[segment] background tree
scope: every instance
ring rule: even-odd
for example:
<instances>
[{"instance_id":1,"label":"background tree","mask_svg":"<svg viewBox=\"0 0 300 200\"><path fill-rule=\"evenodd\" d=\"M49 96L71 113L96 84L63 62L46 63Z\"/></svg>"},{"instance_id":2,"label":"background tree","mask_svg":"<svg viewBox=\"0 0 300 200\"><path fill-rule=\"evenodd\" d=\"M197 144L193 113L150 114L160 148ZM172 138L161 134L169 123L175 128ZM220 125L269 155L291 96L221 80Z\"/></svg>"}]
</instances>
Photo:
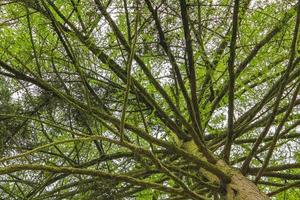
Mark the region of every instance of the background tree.
<instances>
[{"instance_id":1,"label":"background tree","mask_svg":"<svg viewBox=\"0 0 300 200\"><path fill-rule=\"evenodd\" d=\"M0 191L2 199L198 199L270 199L299 199L300 176L299 137L300 114L299 109L300 70L299 43L300 3L295 1L223 0L107 0L82 1L78 0L1 0L0 5L1 18L0 23L0 100L1 146Z\"/></svg>"}]
</instances>

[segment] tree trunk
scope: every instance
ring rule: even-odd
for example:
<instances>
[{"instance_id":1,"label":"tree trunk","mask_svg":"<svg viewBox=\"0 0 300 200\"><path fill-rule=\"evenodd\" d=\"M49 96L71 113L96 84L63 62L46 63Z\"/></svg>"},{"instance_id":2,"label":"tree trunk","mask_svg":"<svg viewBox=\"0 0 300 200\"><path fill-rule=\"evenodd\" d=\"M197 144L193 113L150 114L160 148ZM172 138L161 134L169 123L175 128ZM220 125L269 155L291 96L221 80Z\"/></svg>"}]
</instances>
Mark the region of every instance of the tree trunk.
<instances>
[{"instance_id":1,"label":"tree trunk","mask_svg":"<svg viewBox=\"0 0 300 200\"><path fill-rule=\"evenodd\" d=\"M226 188L226 192L223 198L223 199L230 200L270 200L270 199L267 195L260 191L256 185L246 177L239 172L238 170L233 168L227 164L222 160L219 160L216 164L217 167L225 173L231 176L231 182L225 186L223 187ZM182 148L183 148L190 153L198 156L199 157L203 158L203 156L199 152L197 147L193 141L189 141L182 144ZM202 174L210 181L214 183L218 183L220 186L220 181L216 176L205 170L204 169L200 169L201 174Z\"/></svg>"},{"instance_id":2,"label":"tree trunk","mask_svg":"<svg viewBox=\"0 0 300 200\"><path fill-rule=\"evenodd\" d=\"M236 172L231 175L231 180L230 184L227 185L226 190L226 199L229 200L269 200L270 198L259 190L256 185L244 176L238 171L233 170Z\"/></svg>"}]
</instances>

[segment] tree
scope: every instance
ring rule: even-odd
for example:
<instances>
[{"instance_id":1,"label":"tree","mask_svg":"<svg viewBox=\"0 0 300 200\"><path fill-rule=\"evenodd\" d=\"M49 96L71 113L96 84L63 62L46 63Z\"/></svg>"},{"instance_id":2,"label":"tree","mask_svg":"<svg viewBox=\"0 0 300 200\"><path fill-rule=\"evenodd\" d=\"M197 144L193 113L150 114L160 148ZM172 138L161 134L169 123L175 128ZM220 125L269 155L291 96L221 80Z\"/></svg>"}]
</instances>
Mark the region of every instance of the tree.
<instances>
[{"instance_id":1,"label":"tree","mask_svg":"<svg viewBox=\"0 0 300 200\"><path fill-rule=\"evenodd\" d=\"M0 43L1 52L0 65L0 101L1 145L0 192L3 199L210 199L256 200L261 199L299 199L300 175L299 138L300 112L299 108L300 70L299 43L300 3L295 1L213 0L206 1L196 0L96 0L92 1L68 0L1 0Z\"/></svg>"}]
</instances>

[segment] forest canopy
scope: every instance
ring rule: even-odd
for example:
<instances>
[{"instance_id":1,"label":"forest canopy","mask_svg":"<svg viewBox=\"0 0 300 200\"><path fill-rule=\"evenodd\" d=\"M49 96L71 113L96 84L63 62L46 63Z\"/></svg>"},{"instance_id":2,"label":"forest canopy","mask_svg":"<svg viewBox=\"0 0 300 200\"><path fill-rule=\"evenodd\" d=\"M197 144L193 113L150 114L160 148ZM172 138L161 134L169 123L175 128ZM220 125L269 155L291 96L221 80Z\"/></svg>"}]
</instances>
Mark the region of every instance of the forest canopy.
<instances>
[{"instance_id":1,"label":"forest canopy","mask_svg":"<svg viewBox=\"0 0 300 200\"><path fill-rule=\"evenodd\" d=\"M178 200L195 199L262 200L271 199L288 200L300 199L300 100L299 96L300 82L300 47L299 36L300 14L300 1L284 0L92 0L0 0L0 199L34 200L85 199L121 199L154 200L163 199Z\"/></svg>"}]
</instances>

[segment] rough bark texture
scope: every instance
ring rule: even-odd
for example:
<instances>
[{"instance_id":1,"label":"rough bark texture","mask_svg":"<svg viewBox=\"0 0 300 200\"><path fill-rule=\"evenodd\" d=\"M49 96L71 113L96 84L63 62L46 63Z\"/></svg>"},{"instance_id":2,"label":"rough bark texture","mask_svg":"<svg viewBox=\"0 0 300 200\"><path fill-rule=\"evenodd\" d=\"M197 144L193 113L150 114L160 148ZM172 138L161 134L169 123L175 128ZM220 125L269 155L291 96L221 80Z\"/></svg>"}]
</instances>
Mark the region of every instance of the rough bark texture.
<instances>
[{"instance_id":1,"label":"rough bark texture","mask_svg":"<svg viewBox=\"0 0 300 200\"><path fill-rule=\"evenodd\" d=\"M232 180L230 184L227 185L227 192L226 199L231 200L269 200L270 198L259 190L256 185L241 174L242 173L236 172L232 177L231 175Z\"/></svg>"},{"instance_id":2,"label":"rough bark texture","mask_svg":"<svg viewBox=\"0 0 300 200\"><path fill-rule=\"evenodd\" d=\"M229 200L270 200L270 198L265 194L259 190L257 186L246 177L244 176L237 170L227 164L222 160L219 160L216 164L217 167L231 177L231 182L225 186L226 190L226 195L225 193L224 199ZM203 156L197 151L197 147L193 141L191 141L183 143L182 147L188 152L203 158ZM220 184L220 182L218 178L214 175L207 171L203 169L200 169L201 174L202 174L209 180L214 183L216 183Z\"/></svg>"}]
</instances>

